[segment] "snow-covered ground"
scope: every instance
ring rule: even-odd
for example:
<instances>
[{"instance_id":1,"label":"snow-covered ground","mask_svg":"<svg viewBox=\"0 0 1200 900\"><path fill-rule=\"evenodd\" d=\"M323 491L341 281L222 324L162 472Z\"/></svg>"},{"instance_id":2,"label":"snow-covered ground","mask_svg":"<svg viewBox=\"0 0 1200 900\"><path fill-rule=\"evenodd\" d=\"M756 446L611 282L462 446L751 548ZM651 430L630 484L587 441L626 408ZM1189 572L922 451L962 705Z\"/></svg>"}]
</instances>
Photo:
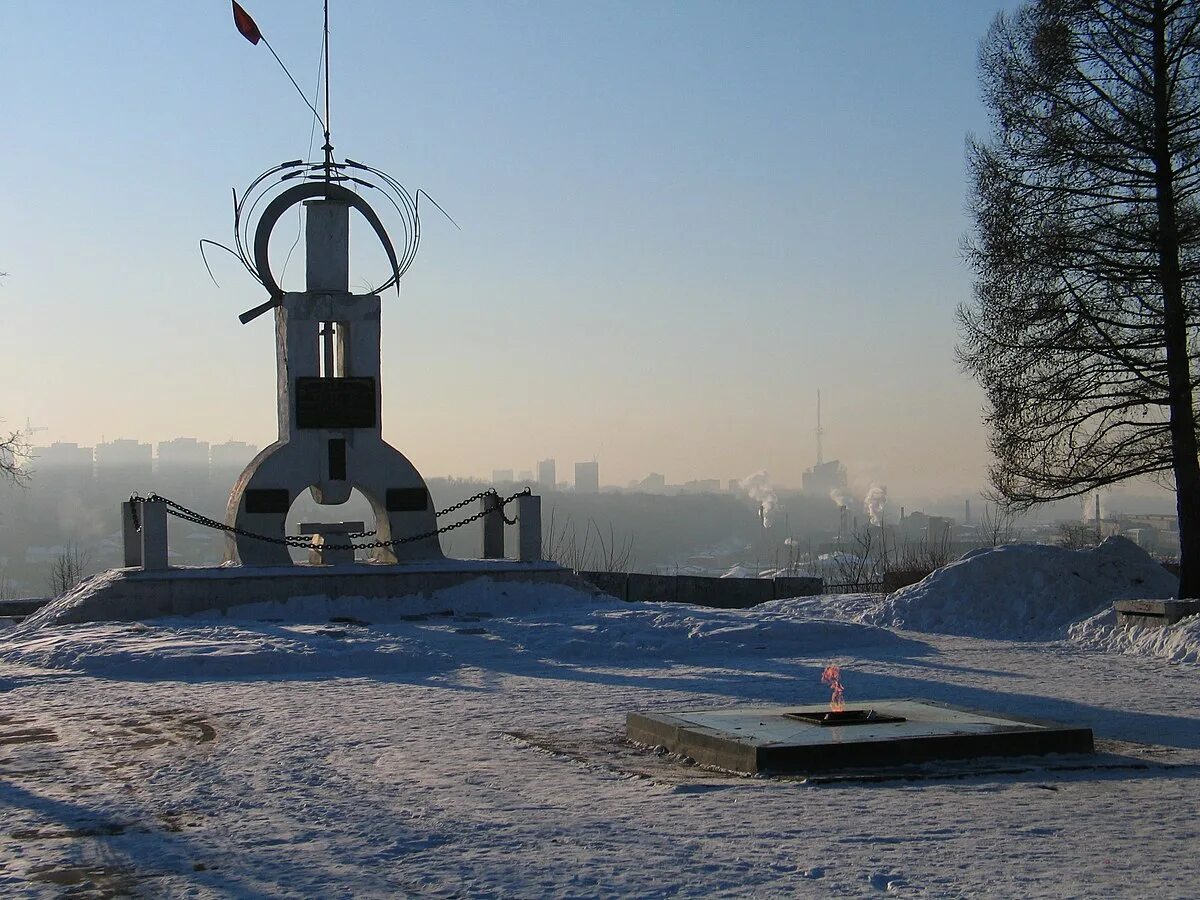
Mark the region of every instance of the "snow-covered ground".
<instances>
[{"instance_id":1,"label":"snow-covered ground","mask_svg":"<svg viewBox=\"0 0 1200 900\"><path fill-rule=\"evenodd\" d=\"M929 611L956 601L927 587L901 611L896 595L796 598L740 612L609 601L558 587L519 589L481 603L468 585L428 599L354 604L353 612L318 603L248 608L234 616L0 630L0 894L110 896L593 896L1000 896L1193 897L1200 893L1200 627L1179 628L1168 650L1135 635L1119 639L1096 605L1075 614L1076 595L1051 586L1040 597L1072 607L1075 627L1041 610L999 640L1007 615L976 613L978 635L951 634ZM1093 766L1051 759L925 769L920 778L840 781L748 779L699 770L620 743L625 713L751 702L812 704L829 697L818 677L828 662L841 664L849 700L908 696L1092 726L1101 745ZM912 612L923 604L934 627L922 632L875 625ZM1128 579L1134 560L1109 572L1113 581ZM1061 563L1022 557L1018 569Z\"/></svg>"}]
</instances>

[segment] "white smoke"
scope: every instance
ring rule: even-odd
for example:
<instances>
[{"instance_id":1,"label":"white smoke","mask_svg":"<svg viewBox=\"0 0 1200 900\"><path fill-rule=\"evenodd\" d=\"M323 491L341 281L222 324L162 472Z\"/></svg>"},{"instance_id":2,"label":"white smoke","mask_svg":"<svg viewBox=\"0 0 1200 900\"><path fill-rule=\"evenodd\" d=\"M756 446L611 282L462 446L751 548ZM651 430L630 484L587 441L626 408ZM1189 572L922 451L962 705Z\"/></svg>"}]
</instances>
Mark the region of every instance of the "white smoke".
<instances>
[{"instance_id":1,"label":"white smoke","mask_svg":"<svg viewBox=\"0 0 1200 900\"><path fill-rule=\"evenodd\" d=\"M844 509L849 507L852 498L844 491L840 488L835 488L830 491L830 499L840 508Z\"/></svg>"},{"instance_id":2,"label":"white smoke","mask_svg":"<svg viewBox=\"0 0 1200 900\"><path fill-rule=\"evenodd\" d=\"M740 484L750 498L760 504L763 526L770 528L774 523L774 515L778 505L778 499L777 494L770 481L769 475L764 469L740 480Z\"/></svg>"},{"instance_id":3,"label":"white smoke","mask_svg":"<svg viewBox=\"0 0 1200 900\"><path fill-rule=\"evenodd\" d=\"M1095 523L1096 513L1096 502L1098 497L1100 501L1100 517L1102 520L1108 518L1108 512L1103 495L1098 492L1095 494L1089 495L1085 495L1080 498L1081 506L1081 522L1091 525Z\"/></svg>"},{"instance_id":4,"label":"white smoke","mask_svg":"<svg viewBox=\"0 0 1200 900\"><path fill-rule=\"evenodd\" d=\"M874 483L872 483L864 499L864 507L872 525L883 525L883 512L887 502L887 487Z\"/></svg>"}]
</instances>

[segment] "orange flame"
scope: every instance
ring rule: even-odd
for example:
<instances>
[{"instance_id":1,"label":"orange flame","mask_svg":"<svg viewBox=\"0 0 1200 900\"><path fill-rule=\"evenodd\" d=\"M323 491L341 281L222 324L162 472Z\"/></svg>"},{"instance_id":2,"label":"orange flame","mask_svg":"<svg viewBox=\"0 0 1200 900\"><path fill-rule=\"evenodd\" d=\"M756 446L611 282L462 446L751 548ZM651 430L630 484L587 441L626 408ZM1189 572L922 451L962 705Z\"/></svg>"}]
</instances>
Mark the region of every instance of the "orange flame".
<instances>
[{"instance_id":1,"label":"orange flame","mask_svg":"<svg viewBox=\"0 0 1200 900\"><path fill-rule=\"evenodd\" d=\"M821 682L831 688L830 708L832 712L841 712L845 710L844 689L840 679L840 667L832 664L826 667L821 677Z\"/></svg>"}]
</instances>

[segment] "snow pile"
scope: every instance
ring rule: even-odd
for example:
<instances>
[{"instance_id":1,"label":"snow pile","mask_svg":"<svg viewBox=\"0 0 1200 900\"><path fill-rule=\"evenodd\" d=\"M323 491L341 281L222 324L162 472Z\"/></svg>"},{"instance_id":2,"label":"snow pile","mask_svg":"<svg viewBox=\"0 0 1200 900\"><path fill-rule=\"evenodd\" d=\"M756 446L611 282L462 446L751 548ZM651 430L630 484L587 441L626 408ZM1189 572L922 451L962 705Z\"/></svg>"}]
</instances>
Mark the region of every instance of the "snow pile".
<instances>
[{"instance_id":1,"label":"snow pile","mask_svg":"<svg viewBox=\"0 0 1200 900\"><path fill-rule=\"evenodd\" d=\"M35 629L13 629L0 642L0 661L122 679L129 678L184 680L195 678L244 678L290 676L332 671L380 674L421 673L444 670L453 665L448 657L412 639L351 628L261 626L253 627L218 626L202 627L178 619L157 621L153 627L137 623L98 623Z\"/></svg>"},{"instance_id":2,"label":"snow pile","mask_svg":"<svg viewBox=\"0 0 1200 900\"><path fill-rule=\"evenodd\" d=\"M1066 626L1084 617L1091 616L1118 599L1172 597L1178 588L1177 579L1127 538L1111 537L1095 548L1077 551L1049 545L1017 544L973 551L915 584L898 590L859 618L863 622L918 631L1007 639L1035 640L1062 637Z\"/></svg>"},{"instance_id":3,"label":"snow pile","mask_svg":"<svg viewBox=\"0 0 1200 900\"><path fill-rule=\"evenodd\" d=\"M621 602L611 598L601 599L594 595L566 585L547 583L510 582L481 578L454 587L423 594L392 598L343 597L333 598L323 595L296 597L283 602L268 601L232 606L224 613L217 611L198 613L189 620L220 621L226 619L323 623L335 618L348 618L372 624L383 624L413 621L420 617L435 614L463 616L507 616L583 608L590 609L604 605L620 606Z\"/></svg>"},{"instance_id":4,"label":"snow pile","mask_svg":"<svg viewBox=\"0 0 1200 900\"><path fill-rule=\"evenodd\" d=\"M734 658L789 659L866 652L888 656L925 654L928 646L879 627L829 615L819 606L806 609L789 600L746 610L715 610L671 603L628 604L561 585L478 581L426 595L391 599L301 597L282 603L264 602L177 618L138 623L20 626L0 636L0 661L112 677L174 680L302 675L312 673L381 674L444 671L461 664L476 665L485 656L526 656L571 664L635 666L702 660L723 663Z\"/></svg>"},{"instance_id":5,"label":"snow pile","mask_svg":"<svg viewBox=\"0 0 1200 900\"><path fill-rule=\"evenodd\" d=\"M828 594L780 599L757 605L754 609L758 612L785 615L795 618L818 618L848 621L861 621L863 614L877 607L884 595L877 593L866 593Z\"/></svg>"},{"instance_id":6,"label":"snow pile","mask_svg":"<svg viewBox=\"0 0 1200 900\"><path fill-rule=\"evenodd\" d=\"M526 651L542 657L604 662L616 665L642 664L650 660L721 660L749 656L771 658L819 657L868 650L886 655L920 655L928 651L923 643L902 637L886 629L854 622L809 617L798 618L787 613L762 612L760 607L748 610L713 610L673 604L640 604L617 609L598 609L576 620L528 620L510 623L500 633ZM498 623L489 623L489 628L499 631Z\"/></svg>"},{"instance_id":7,"label":"snow pile","mask_svg":"<svg viewBox=\"0 0 1200 900\"><path fill-rule=\"evenodd\" d=\"M1115 611L1110 608L1092 617L1071 626L1067 635L1072 642L1086 649L1160 658L1179 663L1200 663L1200 616L1189 617L1173 626L1164 628L1124 627L1118 623Z\"/></svg>"},{"instance_id":8,"label":"snow pile","mask_svg":"<svg viewBox=\"0 0 1200 900\"><path fill-rule=\"evenodd\" d=\"M734 578L738 579L745 578L759 578L761 573L758 568L752 568L741 563L736 563L718 577L725 578Z\"/></svg>"}]
</instances>

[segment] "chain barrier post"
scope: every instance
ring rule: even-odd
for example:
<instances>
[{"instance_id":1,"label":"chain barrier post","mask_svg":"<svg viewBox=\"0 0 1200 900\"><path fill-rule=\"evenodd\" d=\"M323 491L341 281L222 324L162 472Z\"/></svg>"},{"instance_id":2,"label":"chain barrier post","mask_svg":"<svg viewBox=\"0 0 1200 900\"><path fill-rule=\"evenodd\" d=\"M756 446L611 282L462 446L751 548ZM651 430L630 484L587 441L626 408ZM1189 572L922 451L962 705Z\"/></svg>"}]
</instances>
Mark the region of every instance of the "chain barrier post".
<instances>
[{"instance_id":1,"label":"chain barrier post","mask_svg":"<svg viewBox=\"0 0 1200 900\"><path fill-rule=\"evenodd\" d=\"M134 505L137 501L131 500L121 503L121 512L124 558L124 567L142 567L142 553L141 538Z\"/></svg>"},{"instance_id":2,"label":"chain barrier post","mask_svg":"<svg viewBox=\"0 0 1200 900\"><path fill-rule=\"evenodd\" d=\"M481 558L486 559L504 559L504 529L503 506L501 499L496 492L492 491L484 495L480 500L481 532Z\"/></svg>"},{"instance_id":3,"label":"chain barrier post","mask_svg":"<svg viewBox=\"0 0 1200 900\"><path fill-rule=\"evenodd\" d=\"M140 551L142 568L146 571L167 569L169 565L168 561L167 526L167 504L156 496L140 502L139 516L141 524L141 540Z\"/></svg>"},{"instance_id":4,"label":"chain barrier post","mask_svg":"<svg viewBox=\"0 0 1200 900\"><path fill-rule=\"evenodd\" d=\"M522 562L533 562L542 560L541 505L541 496L524 495L516 497L517 509L518 543L518 560Z\"/></svg>"}]
</instances>

